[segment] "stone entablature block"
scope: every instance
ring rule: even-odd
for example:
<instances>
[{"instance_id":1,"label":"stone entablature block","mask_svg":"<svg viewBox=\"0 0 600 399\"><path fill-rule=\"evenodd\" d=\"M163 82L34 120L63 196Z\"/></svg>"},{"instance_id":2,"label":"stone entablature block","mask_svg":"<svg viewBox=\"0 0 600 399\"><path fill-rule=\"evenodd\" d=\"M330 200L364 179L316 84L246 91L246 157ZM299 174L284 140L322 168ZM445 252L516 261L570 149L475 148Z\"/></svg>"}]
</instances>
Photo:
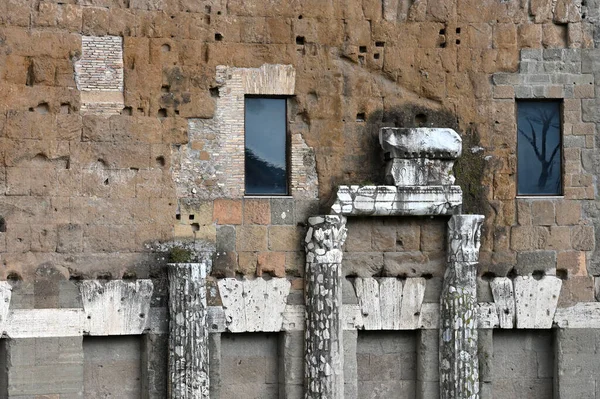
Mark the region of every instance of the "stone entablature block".
<instances>
[{"instance_id":1,"label":"stone entablature block","mask_svg":"<svg viewBox=\"0 0 600 399\"><path fill-rule=\"evenodd\" d=\"M462 154L462 139L454 130L446 128L381 128L379 135L379 140L387 161L385 175L386 184L392 184L396 186L441 185L450 185L454 184L455 179L452 173L453 162Z\"/></svg>"},{"instance_id":2,"label":"stone entablature block","mask_svg":"<svg viewBox=\"0 0 600 399\"><path fill-rule=\"evenodd\" d=\"M247 332L277 332L282 330L283 316L291 286L290 282L284 278L274 278L267 280L260 277L254 280L240 280L233 278L227 278L218 280L219 291L223 305L225 327L228 331L236 333Z\"/></svg>"},{"instance_id":3,"label":"stone entablature block","mask_svg":"<svg viewBox=\"0 0 600 399\"><path fill-rule=\"evenodd\" d=\"M338 188L336 199L332 207L332 213L337 214L357 216L365 215L376 216L399 216L450 215L455 214L462 204L462 191L460 186L407 186L403 187L389 186L363 186L353 185L351 186L342 186Z\"/></svg>"}]
</instances>

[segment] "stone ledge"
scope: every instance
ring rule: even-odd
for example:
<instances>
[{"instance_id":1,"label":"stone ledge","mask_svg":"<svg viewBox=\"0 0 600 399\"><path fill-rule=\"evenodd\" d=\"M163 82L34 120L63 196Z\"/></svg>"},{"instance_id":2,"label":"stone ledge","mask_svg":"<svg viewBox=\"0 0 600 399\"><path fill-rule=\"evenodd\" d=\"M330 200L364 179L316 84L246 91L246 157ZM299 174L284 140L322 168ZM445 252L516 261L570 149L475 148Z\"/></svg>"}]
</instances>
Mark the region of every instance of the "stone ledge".
<instances>
[{"instance_id":1,"label":"stone ledge","mask_svg":"<svg viewBox=\"0 0 600 399\"><path fill-rule=\"evenodd\" d=\"M363 186L354 185L350 186L339 186L334 204L331 209L333 214L337 214L353 216L403 216L412 215L416 216L441 215L451 215L457 212L462 204L462 189L458 186L408 186L404 187L388 186Z\"/></svg>"}]
</instances>

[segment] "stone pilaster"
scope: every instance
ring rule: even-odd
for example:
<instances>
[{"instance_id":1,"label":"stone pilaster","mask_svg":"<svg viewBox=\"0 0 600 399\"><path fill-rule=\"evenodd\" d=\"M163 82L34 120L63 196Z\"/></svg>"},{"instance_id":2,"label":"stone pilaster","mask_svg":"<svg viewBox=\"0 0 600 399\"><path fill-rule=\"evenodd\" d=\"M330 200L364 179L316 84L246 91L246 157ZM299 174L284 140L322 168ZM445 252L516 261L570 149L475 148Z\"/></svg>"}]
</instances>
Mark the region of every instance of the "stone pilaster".
<instances>
[{"instance_id":1,"label":"stone pilaster","mask_svg":"<svg viewBox=\"0 0 600 399\"><path fill-rule=\"evenodd\" d=\"M183 263L179 264L169 264L169 301L170 323L169 352L169 382L168 391L170 399L192 399L209 398L209 343L207 317L206 278L207 263Z\"/></svg>"},{"instance_id":2,"label":"stone pilaster","mask_svg":"<svg viewBox=\"0 0 600 399\"><path fill-rule=\"evenodd\" d=\"M446 270L441 298L440 315L440 399L479 399L479 394L477 317L476 266L478 262L481 232L481 227L484 219L483 215L456 215L451 217L448 226L448 265Z\"/></svg>"},{"instance_id":3,"label":"stone pilaster","mask_svg":"<svg viewBox=\"0 0 600 399\"><path fill-rule=\"evenodd\" d=\"M305 240L306 258L306 351L305 373L307 385L306 392L306 399L344 399L343 346L343 334L341 314L342 306L342 274L341 270L342 246L346 238L345 216L319 216L308 219L309 227Z\"/></svg>"}]
</instances>

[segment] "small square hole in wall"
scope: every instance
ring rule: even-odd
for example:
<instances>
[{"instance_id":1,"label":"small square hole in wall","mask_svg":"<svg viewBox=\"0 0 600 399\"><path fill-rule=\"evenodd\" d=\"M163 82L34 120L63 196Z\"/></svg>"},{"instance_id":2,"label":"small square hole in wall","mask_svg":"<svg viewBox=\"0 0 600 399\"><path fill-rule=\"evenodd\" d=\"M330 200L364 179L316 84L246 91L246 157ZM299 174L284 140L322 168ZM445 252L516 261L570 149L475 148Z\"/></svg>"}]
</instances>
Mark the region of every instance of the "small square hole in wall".
<instances>
[{"instance_id":1,"label":"small square hole in wall","mask_svg":"<svg viewBox=\"0 0 600 399\"><path fill-rule=\"evenodd\" d=\"M299 45L304 45L305 43L305 37L303 36L296 36L296 44Z\"/></svg>"},{"instance_id":2,"label":"small square hole in wall","mask_svg":"<svg viewBox=\"0 0 600 399\"><path fill-rule=\"evenodd\" d=\"M223 39L223 35L220 33L215 33L215 40L218 41L222 41Z\"/></svg>"},{"instance_id":3,"label":"small square hole in wall","mask_svg":"<svg viewBox=\"0 0 600 399\"><path fill-rule=\"evenodd\" d=\"M359 112L361 113L357 113L356 118L356 122L365 122L366 118L365 113L363 112Z\"/></svg>"},{"instance_id":4,"label":"small square hole in wall","mask_svg":"<svg viewBox=\"0 0 600 399\"><path fill-rule=\"evenodd\" d=\"M380 55L379 53L375 53L373 56L374 59L380 59Z\"/></svg>"},{"instance_id":5,"label":"small square hole in wall","mask_svg":"<svg viewBox=\"0 0 600 399\"><path fill-rule=\"evenodd\" d=\"M386 42L380 41L376 41L375 44L376 47L384 47L385 43Z\"/></svg>"},{"instance_id":6,"label":"small square hole in wall","mask_svg":"<svg viewBox=\"0 0 600 399\"><path fill-rule=\"evenodd\" d=\"M359 46L359 52L362 53L366 53L367 51L367 47L365 46Z\"/></svg>"},{"instance_id":7,"label":"small square hole in wall","mask_svg":"<svg viewBox=\"0 0 600 399\"><path fill-rule=\"evenodd\" d=\"M459 27L456 28L456 33L459 34L461 33L461 28Z\"/></svg>"}]
</instances>

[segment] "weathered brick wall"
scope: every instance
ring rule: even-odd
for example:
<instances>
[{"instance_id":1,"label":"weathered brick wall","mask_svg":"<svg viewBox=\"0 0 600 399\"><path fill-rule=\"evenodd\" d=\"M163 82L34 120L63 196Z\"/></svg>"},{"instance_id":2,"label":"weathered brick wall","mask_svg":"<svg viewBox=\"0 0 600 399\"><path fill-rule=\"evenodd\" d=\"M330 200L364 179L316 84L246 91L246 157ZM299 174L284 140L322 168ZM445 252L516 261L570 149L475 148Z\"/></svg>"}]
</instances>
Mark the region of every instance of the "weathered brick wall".
<instances>
[{"instance_id":1,"label":"weathered brick wall","mask_svg":"<svg viewBox=\"0 0 600 399\"><path fill-rule=\"evenodd\" d=\"M82 91L123 91L123 68L122 37L118 36L82 36L82 47L80 60L76 63L75 68L77 88Z\"/></svg>"}]
</instances>

